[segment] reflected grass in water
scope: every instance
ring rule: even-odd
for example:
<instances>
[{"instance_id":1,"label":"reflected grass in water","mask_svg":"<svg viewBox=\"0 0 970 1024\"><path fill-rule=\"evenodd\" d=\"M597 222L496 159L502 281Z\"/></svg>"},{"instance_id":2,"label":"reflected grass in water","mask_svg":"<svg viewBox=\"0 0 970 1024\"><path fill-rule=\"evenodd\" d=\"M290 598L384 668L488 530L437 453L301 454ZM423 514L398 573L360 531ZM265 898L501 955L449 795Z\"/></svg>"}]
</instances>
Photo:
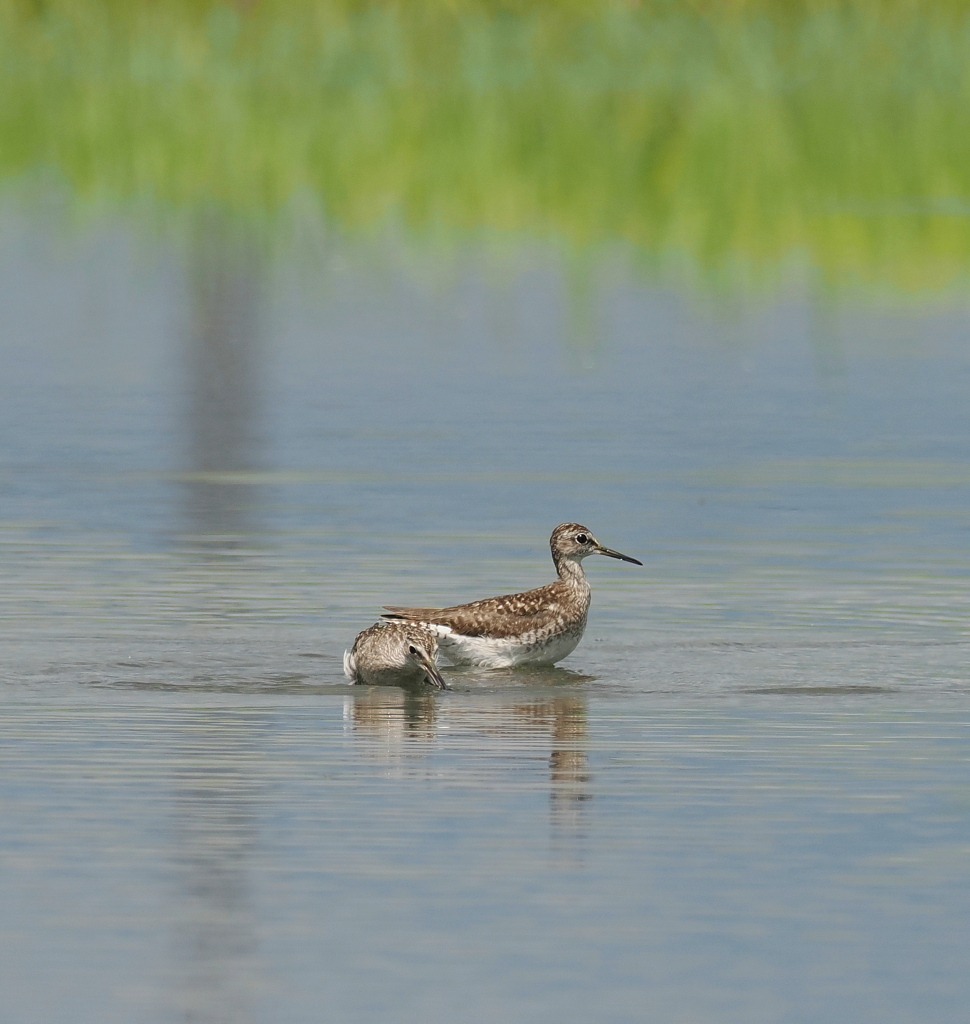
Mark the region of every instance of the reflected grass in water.
<instances>
[{"instance_id":1,"label":"reflected grass in water","mask_svg":"<svg viewBox=\"0 0 970 1024\"><path fill-rule=\"evenodd\" d=\"M219 205L251 218L296 225L317 217L348 233L401 225L407 235L449 242L479 234L553 239L575 251L619 243L631 245L645 265L704 274L709 280L782 273L785 261L814 263L829 283L868 280L916 289L942 287L962 278L970 244L969 15L962 4L938 0L918 4L899 1L622 4L538 2L512 6L488 2L389 4L295 0L235 6L175 0L152 4L53 0L43 4L5 3L0 10L0 172L9 180L45 170L88 204L161 203L164 209Z\"/></svg>"}]
</instances>

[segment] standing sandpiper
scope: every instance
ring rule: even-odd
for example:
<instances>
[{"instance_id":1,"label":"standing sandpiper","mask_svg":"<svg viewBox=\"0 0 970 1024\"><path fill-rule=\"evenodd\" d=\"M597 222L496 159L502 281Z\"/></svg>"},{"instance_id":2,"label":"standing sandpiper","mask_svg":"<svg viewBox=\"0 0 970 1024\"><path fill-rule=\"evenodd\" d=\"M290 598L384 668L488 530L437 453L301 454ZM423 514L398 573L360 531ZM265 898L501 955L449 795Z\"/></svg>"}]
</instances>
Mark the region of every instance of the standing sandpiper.
<instances>
[{"instance_id":1,"label":"standing sandpiper","mask_svg":"<svg viewBox=\"0 0 970 1024\"><path fill-rule=\"evenodd\" d=\"M379 622L358 634L351 649L344 652L344 672L351 682L369 685L397 685L410 686L426 683L438 689L450 689L434 663L438 644L436 633L420 624L409 622Z\"/></svg>"},{"instance_id":2,"label":"standing sandpiper","mask_svg":"<svg viewBox=\"0 0 970 1024\"><path fill-rule=\"evenodd\" d=\"M445 608L423 608L386 606L386 619L418 623L436 632L443 652L453 663L499 668L525 664L554 664L572 652L580 641L585 630L591 595L590 587L582 567L582 560L590 554L600 554L641 565L640 561L600 545L586 527L572 522L556 526L550 538L552 557L558 573L558 580L537 589Z\"/></svg>"}]
</instances>

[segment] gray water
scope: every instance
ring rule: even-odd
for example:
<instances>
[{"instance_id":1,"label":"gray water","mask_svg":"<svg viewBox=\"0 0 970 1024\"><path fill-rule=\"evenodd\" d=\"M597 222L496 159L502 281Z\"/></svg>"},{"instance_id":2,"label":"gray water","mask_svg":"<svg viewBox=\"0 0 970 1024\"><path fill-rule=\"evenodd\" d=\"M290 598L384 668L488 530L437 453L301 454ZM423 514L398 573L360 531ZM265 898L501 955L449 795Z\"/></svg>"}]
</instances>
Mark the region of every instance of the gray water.
<instances>
[{"instance_id":1,"label":"gray water","mask_svg":"<svg viewBox=\"0 0 970 1024\"><path fill-rule=\"evenodd\" d=\"M801 288L768 301L693 297L642 282L606 260L583 297L553 253L537 249L502 267L475 251L425 258L327 239L313 261L278 258L212 224L188 252L113 222L76 228L8 211L0 221L0 551L0 815L0 1020L27 1024L586 1021L694 1024L964 1022L970 989L970 741L970 420L970 315L955 303L825 302ZM340 654L384 603L452 603L549 581L548 532L565 519L586 523L601 541L646 562L587 561L595 599L584 643L555 670L447 671L455 692L424 695L344 686Z\"/></svg>"}]
</instances>

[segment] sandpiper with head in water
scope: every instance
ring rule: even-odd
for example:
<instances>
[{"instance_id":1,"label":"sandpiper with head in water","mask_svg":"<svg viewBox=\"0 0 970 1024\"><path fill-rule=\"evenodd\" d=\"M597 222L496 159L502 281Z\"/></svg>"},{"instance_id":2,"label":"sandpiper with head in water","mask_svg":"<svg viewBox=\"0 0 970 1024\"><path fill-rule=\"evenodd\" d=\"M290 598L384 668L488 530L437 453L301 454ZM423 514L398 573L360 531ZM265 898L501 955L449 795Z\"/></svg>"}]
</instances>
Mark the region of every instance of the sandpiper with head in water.
<instances>
[{"instance_id":1,"label":"sandpiper with head in water","mask_svg":"<svg viewBox=\"0 0 970 1024\"><path fill-rule=\"evenodd\" d=\"M638 560L600 545L587 528L574 522L556 526L549 540L558 578L548 585L521 593L506 595L445 608L423 608L386 606L385 619L419 623L437 633L442 652L454 663L493 668L509 667L524 664L555 664L572 652L580 641L585 630L591 595L589 584L582 567L582 559L594 553L642 565Z\"/></svg>"},{"instance_id":2,"label":"sandpiper with head in water","mask_svg":"<svg viewBox=\"0 0 970 1024\"><path fill-rule=\"evenodd\" d=\"M420 624L411 622L379 622L358 634L351 649L343 654L344 672L352 684L413 686L426 683L438 689L450 689L435 664L438 642L436 633Z\"/></svg>"}]
</instances>

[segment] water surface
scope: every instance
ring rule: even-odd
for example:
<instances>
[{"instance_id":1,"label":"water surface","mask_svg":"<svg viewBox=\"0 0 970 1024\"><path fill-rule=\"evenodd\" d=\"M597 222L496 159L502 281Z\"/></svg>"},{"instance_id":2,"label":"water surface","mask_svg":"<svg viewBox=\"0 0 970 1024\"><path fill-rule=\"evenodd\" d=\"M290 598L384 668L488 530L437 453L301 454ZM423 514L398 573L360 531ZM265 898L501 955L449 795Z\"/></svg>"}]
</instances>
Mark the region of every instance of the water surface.
<instances>
[{"instance_id":1,"label":"water surface","mask_svg":"<svg viewBox=\"0 0 970 1024\"><path fill-rule=\"evenodd\" d=\"M2 660L0 883L3 889L1 1017L20 1022L494 1021L853 1022L963 1021L968 993L968 549L967 313L954 305L890 312L860 303L830 308L799 292L757 308L701 301L613 276L596 287L585 328L570 318L569 275L554 254L537 248L513 276L497 281L474 248L434 276L392 260L377 266L348 243L313 281L215 228L191 252L145 247L121 221L70 235L39 218L8 213L3 225L0 423ZM647 563L587 562L595 599L586 640L559 668L518 672L451 671L455 692L427 695L345 687L340 654L383 603L450 603L548 581L547 535L560 520L585 522L602 541Z\"/></svg>"}]
</instances>

